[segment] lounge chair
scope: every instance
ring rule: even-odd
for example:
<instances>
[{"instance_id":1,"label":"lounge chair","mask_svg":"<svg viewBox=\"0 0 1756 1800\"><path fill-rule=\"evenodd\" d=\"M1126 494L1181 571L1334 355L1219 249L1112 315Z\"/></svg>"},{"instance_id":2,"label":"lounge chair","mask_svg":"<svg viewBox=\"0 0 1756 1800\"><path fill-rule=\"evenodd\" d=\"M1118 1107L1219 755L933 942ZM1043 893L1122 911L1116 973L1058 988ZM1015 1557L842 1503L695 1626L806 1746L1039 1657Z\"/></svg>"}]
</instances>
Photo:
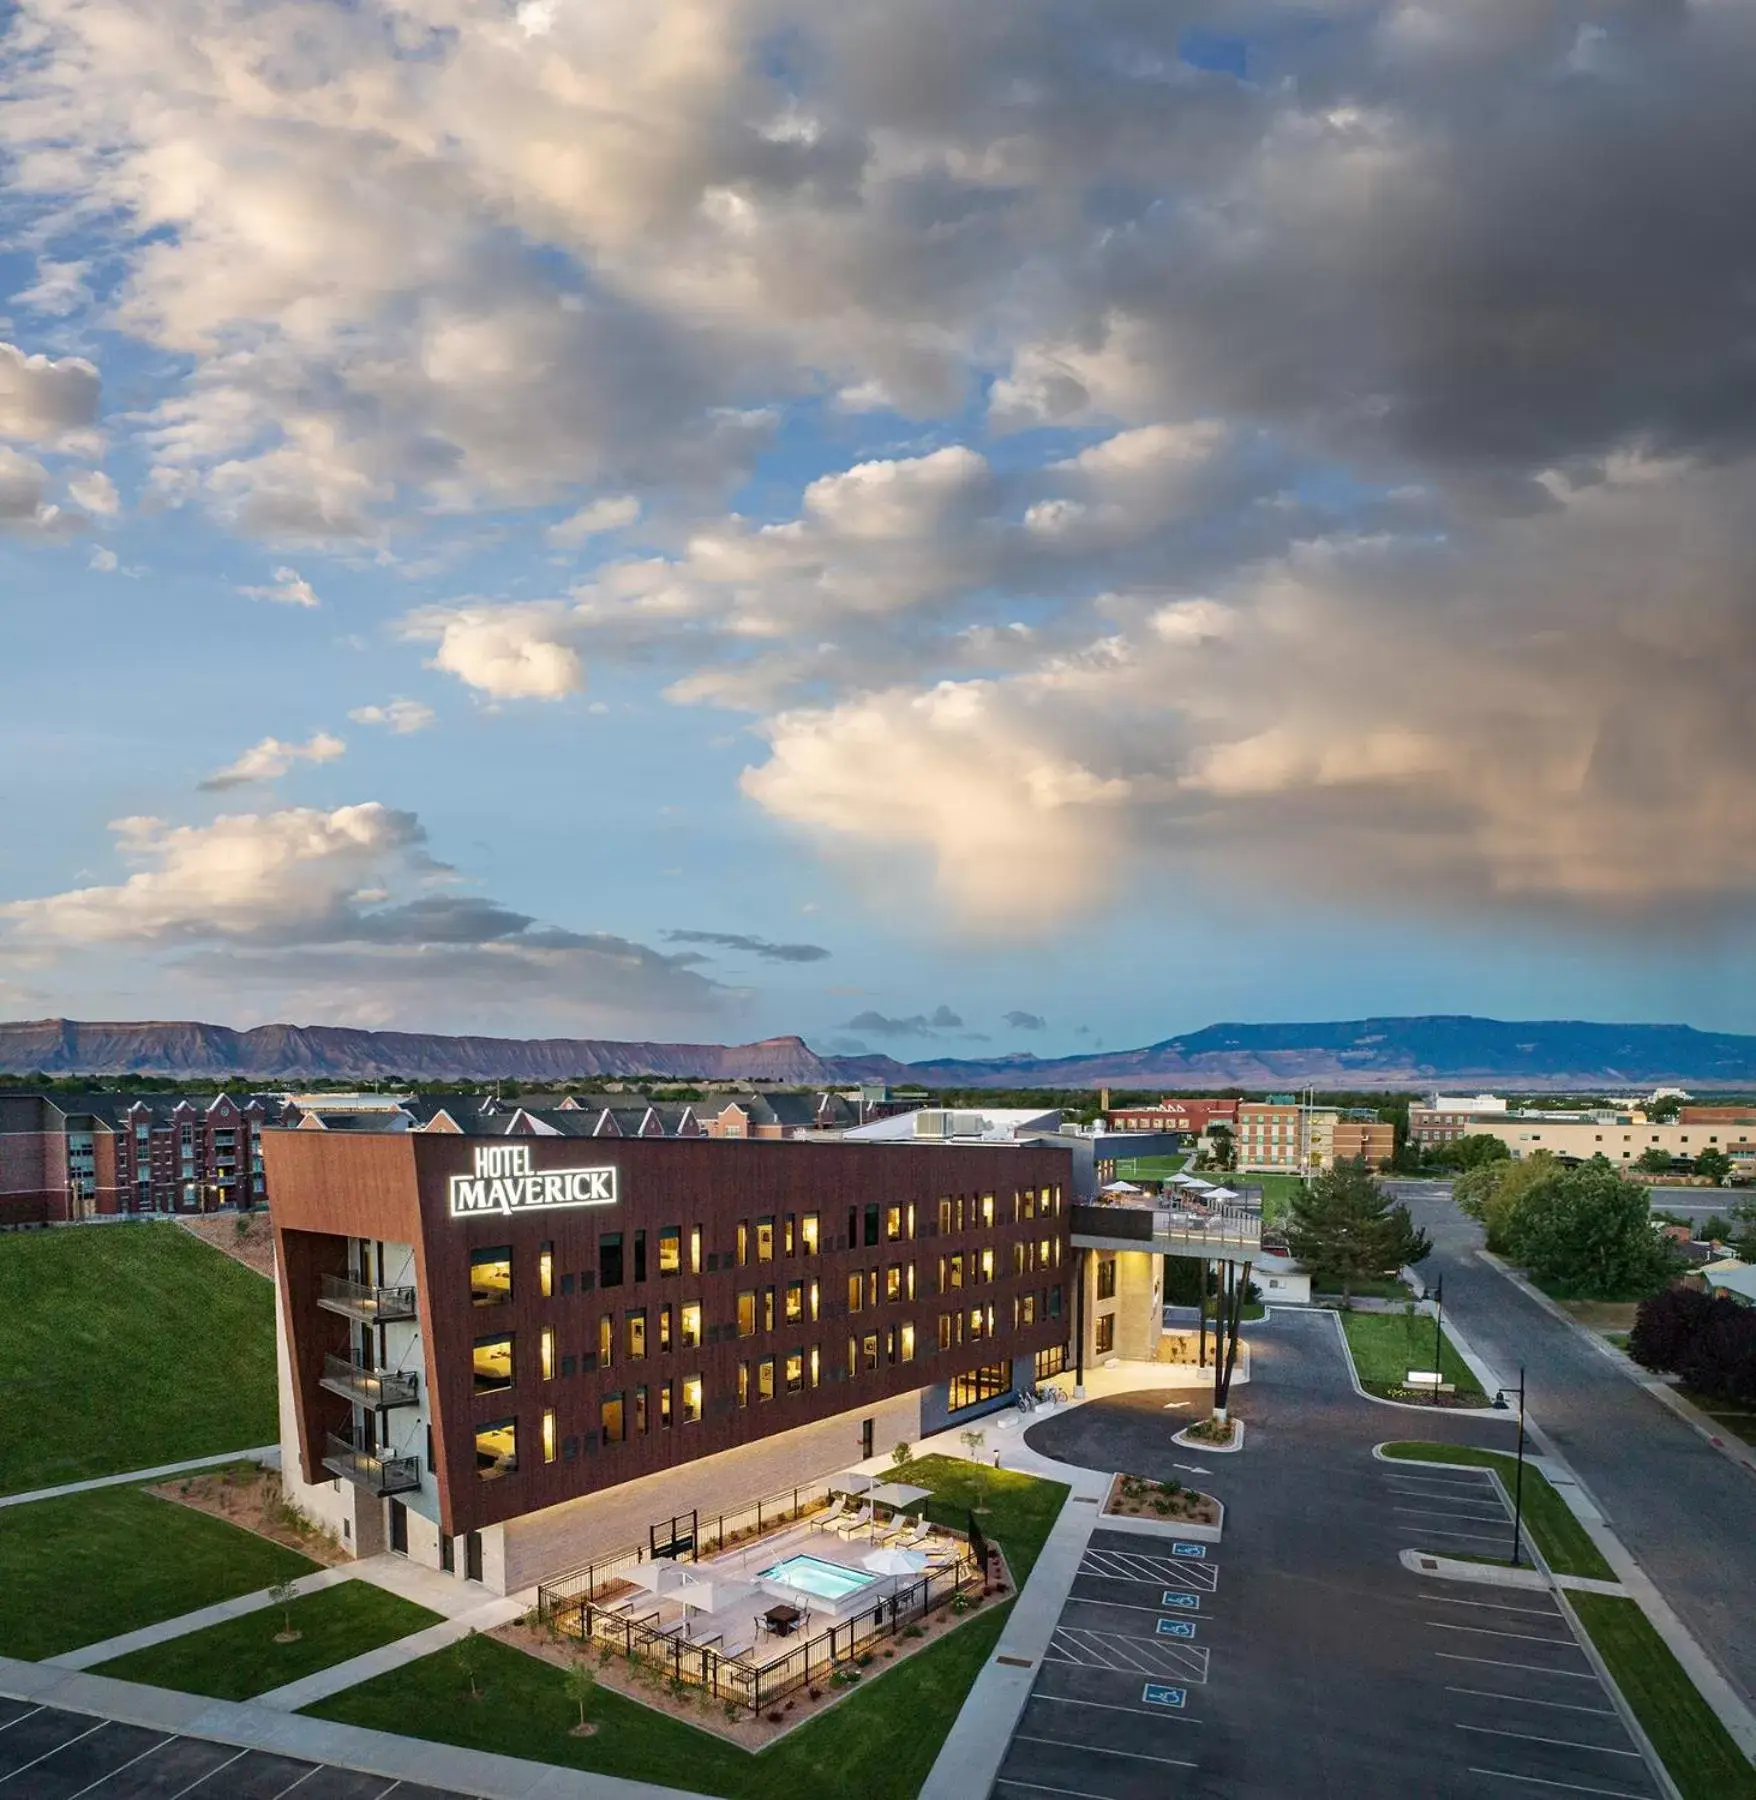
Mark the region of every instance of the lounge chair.
<instances>
[{"instance_id":1,"label":"lounge chair","mask_svg":"<svg viewBox=\"0 0 1756 1800\"><path fill-rule=\"evenodd\" d=\"M930 1537L933 1527L923 1518L914 1523L897 1541L898 1548L912 1549L918 1547Z\"/></svg>"},{"instance_id":2,"label":"lounge chair","mask_svg":"<svg viewBox=\"0 0 1756 1800\"><path fill-rule=\"evenodd\" d=\"M834 1524L833 1528L839 1537L847 1538L864 1529L870 1524L873 1514L870 1506L865 1506L853 1515Z\"/></svg>"}]
</instances>

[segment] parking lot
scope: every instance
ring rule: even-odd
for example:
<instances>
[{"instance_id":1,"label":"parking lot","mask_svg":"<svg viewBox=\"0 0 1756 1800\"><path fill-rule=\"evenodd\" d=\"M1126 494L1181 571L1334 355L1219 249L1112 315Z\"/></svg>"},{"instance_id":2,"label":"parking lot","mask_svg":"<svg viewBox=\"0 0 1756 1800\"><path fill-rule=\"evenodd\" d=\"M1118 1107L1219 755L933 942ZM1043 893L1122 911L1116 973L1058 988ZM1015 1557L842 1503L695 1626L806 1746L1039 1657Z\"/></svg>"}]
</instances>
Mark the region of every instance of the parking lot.
<instances>
[{"instance_id":1,"label":"parking lot","mask_svg":"<svg viewBox=\"0 0 1756 1800\"><path fill-rule=\"evenodd\" d=\"M1404 1550L1461 1558L1505 1558L1513 1540L1510 1515L1487 1472L1375 1460L1373 1444L1410 1429L1411 1414L1372 1405L1352 1392L1329 1319L1281 1316L1254 1331L1246 1452L1200 1470L1198 1483L1228 1505L1224 1542L1180 1551L1171 1536L1100 1529L1093 1534L992 1790L992 1800L1185 1800L1359 1800L1363 1796L1417 1794L1440 1800L1646 1800L1659 1789L1549 1591L1438 1578L1403 1567ZM1157 1396L1099 1401L1030 1429L1031 1446L1089 1467L1130 1469L1161 1480L1184 1469ZM1498 1422L1451 1417L1420 1421L1421 1434L1495 1443Z\"/></svg>"},{"instance_id":2,"label":"parking lot","mask_svg":"<svg viewBox=\"0 0 1756 1800\"><path fill-rule=\"evenodd\" d=\"M204 1740L171 1735L123 1723L0 1697L0 1800L283 1800L468 1800L464 1795Z\"/></svg>"}]
</instances>

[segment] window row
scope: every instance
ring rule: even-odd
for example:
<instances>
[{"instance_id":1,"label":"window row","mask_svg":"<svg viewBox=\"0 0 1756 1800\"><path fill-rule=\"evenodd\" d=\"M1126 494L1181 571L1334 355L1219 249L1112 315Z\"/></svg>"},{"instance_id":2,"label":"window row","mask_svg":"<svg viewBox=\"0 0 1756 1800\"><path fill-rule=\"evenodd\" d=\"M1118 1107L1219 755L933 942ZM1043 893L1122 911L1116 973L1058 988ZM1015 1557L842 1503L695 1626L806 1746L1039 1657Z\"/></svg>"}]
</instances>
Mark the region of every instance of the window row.
<instances>
[{"instance_id":1,"label":"window row","mask_svg":"<svg viewBox=\"0 0 1756 1800\"><path fill-rule=\"evenodd\" d=\"M543 1243L537 1253L535 1273L537 1295L542 1298L588 1291L647 1281L650 1267L661 1278L702 1273L704 1228L696 1224L685 1233L681 1226L662 1227L652 1234L642 1228L631 1233L607 1232L598 1237L596 1270L557 1274L553 1243ZM514 1293L514 1252L512 1246L495 1246L472 1251L470 1261L471 1302L480 1308L510 1303ZM649 1260L649 1238L654 1240Z\"/></svg>"},{"instance_id":2,"label":"window row","mask_svg":"<svg viewBox=\"0 0 1756 1800\"><path fill-rule=\"evenodd\" d=\"M643 1360L649 1355L696 1349L703 1343L702 1305L698 1302L635 1309L623 1315L621 1326L621 1354L631 1361ZM509 1388L516 1382L516 1333L504 1332L476 1337L473 1346L475 1392L483 1393ZM537 1334L539 1377L544 1381L574 1373L574 1357L557 1358L557 1333L554 1327L542 1327ZM611 1367L618 1357L616 1316L607 1313L600 1317L595 1367Z\"/></svg>"},{"instance_id":3,"label":"window row","mask_svg":"<svg viewBox=\"0 0 1756 1800\"><path fill-rule=\"evenodd\" d=\"M702 1418L703 1383L699 1375L652 1385L643 1385L602 1398L599 1410L598 1437L603 1445L619 1444L634 1436L697 1422ZM474 1462L477 1478L484 1481L500 1480L519 1471L518 1420L509 1418L477 1426L474 1435ZM552 1464L563 1450L570 1461L577 1452L578 1438L567 1438L564 1448L559 1441L556 1412L553 1408L542 1411L540 1427L542 1461Z\"/></svg>"}]
</instances>

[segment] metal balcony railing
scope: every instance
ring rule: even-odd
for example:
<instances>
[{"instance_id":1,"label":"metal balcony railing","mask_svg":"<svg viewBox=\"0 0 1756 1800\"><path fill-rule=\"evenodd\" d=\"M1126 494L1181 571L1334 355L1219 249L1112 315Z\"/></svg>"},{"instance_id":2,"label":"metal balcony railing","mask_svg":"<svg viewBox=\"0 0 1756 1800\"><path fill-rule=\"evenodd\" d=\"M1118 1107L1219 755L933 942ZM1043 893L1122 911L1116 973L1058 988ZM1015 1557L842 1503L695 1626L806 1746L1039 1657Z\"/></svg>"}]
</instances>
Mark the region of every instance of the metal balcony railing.
<instances>
[{"instance_id":1,"label":"metal balcony railing","mask_svg":"<svg viewBox=\"0 0 1756 1800\"><path fill-rule=\"evenodd\" d=\"M326 1358L320 1385L355 1404L376 1409L383 1409L418 1403L418 1374L365 1369L341 1355L329 1354Z\"/></svg>"},{"instance_id":2,"label":"metal balcony railing","mask_svg":"<svg viewBox=\"0 0 1756 1800\"><path fill-rule=\"evenodd\" d=\"M318 1305L361 1322L374 1323L414 1319L416 1315L416 1297L414 1287L384 1287L368 1286L340 1276L324 1275Z\"/></svg>"},{"instance_id":3,"label":"metal balcony railing","mask_svg":"<svg viewBox=\"0 0 1756 1800\"><path fill-rule=\"evenodd\" d=\"M328 1437L323 1466L332 1473L379 1497L383 1497L416 1489L420 1486L419 1460L415 1457L388 1457L356 1448L347 1436L331 1433Z\"/></svg>"},{"instance_id":4,"label":"metal balcony railing","mask_svg":"<svg viewBox=\"0 0 1756 1800\"><path fill-rule=\"evenodd\" d=\"M1101 1247L1119 1242L1138 1243L1141 1249L1157 1253L1220 1260L1242 1260L1260 1255L1262 1222L1260 1212L1222 1208L1210 1212L1126 1201L1117 1203L1079 1203L1070 1208L1070 1236L1074 1246Z\"/></svg>"}]
</instances>

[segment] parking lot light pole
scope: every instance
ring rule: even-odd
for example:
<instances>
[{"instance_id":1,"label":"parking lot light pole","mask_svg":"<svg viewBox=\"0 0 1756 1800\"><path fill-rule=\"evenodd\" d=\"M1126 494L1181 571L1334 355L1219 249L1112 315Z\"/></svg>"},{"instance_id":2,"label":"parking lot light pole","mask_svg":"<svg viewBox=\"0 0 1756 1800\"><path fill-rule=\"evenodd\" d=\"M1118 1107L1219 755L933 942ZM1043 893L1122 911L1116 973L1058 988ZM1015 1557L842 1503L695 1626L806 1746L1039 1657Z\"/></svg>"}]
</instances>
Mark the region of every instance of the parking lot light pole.
<instances>
[{"instance_id":1,"label":"parking lot light pole","mask_svg":"<svg viewBox=\"0 0 1756 1800\"><path fill-rule=\"evenodd\" d=\"M1511 1566L1521 1567L1522 1511L1522 1482L1525 1440L1525 1366L1520 1364L1517 1392L1518 1398L1518 1434L1516 1459L1514 1533ZM1508 1390L1502 1388L1496 1394L1493 1404L1496 1409L1506 1410Z\"/></svg>"}]
</instances>

